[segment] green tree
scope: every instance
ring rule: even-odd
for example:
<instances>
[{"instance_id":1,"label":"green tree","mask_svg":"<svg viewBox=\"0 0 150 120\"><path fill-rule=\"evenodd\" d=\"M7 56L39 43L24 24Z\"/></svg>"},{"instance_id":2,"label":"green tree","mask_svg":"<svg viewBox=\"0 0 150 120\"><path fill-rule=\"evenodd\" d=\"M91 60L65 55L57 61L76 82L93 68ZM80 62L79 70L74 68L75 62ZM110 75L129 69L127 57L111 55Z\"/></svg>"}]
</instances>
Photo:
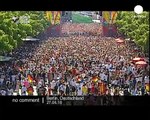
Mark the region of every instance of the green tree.
<instances>
[{"instance_id":1,"label":"green tree","mask_svg":"<svg viewBox=\"0 0 150 120\"><path fill-rule=\"evenodd\" d=\"M134 39L136 44L142 47L143 51L148 51L149 47L148 45L149 41L149 13L147 12L143 12L143 13L138 15L135 13L133 12L121 11L117 13L119 14L118 15L116 20L116 24L118 28L119 32L123 33L123 34L132 39Z\"/></svg>"},{"instance_id":2,"label":"green tree","mask_svg":"<svg viewBox=\"0 0 150 120\"><path fill-rule=\"evenodd\" d=\"M22 44L22 39L27 37L28 36L34 37L38 35L38 34L46 29L49 25L48 21L46 19L45 12L43 11L6 11L2 12L0 12L0 53L4 52L8 52L12 50ZM20 18L22 16L28 16L29 18L29 22L26 24L19 23L19 20L14 22L13 20L13 16L14 17Z\"/></svg>"}]
</instances>

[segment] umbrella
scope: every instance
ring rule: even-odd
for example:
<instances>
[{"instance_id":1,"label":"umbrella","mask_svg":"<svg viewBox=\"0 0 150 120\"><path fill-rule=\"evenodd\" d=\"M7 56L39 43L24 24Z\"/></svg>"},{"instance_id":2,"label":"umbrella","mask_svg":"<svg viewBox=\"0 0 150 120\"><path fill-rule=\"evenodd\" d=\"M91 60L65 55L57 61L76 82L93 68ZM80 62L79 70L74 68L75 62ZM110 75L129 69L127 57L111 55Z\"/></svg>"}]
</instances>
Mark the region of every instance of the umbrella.
<instances>
[{"instance_id":1,"label":"umbrella","mask_svg":"<svg viewBox=\"0 0 150 120\"><path fill-rule=\"evenodd\" d=\"M114 40L116 40L117 41L122 39L118 38Z\"/></svg>"},{"instance_id":2,"label":"umbrella","mask_svg":"<svg viewBox=\"0 0 150 120\"><path fill-rule=\"evenodd\" d=\"M139 61L134 64L138 65L146 65L148 64L144 61Z\"/></svg>"},{"instance_id":3,"label":"umbrella","mask_svg":"<svg viewBox=\"0 0 150 120\"><path fill-rule=\"evenodd\" d=\"M124 43L124 41L122 40L118 40L117 43Z\"/></svg>"},{"instance_id":4,"label":"umbrella","mask_svg":"<svg viewBox=\"0 0 150 120\"><path fill-rule=\"evenodd\" d=\"M132 59L134 60L132 61L136 62L141 60L141 58L140 57L136 57Z\"/></svg>"}]
</instances>

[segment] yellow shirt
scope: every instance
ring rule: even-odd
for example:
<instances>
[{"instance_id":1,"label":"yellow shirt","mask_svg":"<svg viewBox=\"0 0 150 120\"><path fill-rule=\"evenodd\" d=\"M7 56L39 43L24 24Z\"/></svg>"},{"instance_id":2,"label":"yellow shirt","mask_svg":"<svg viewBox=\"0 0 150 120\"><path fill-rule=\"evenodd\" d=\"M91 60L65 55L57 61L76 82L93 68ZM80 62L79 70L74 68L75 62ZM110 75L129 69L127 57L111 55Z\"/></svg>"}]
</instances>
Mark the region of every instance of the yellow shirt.
<instances>
[{"instance_id":1,"label":"yellow shirt","mask_svg":"<svg viewBox=\"0 0 150 120\"><path fill-rule=\"evenodd\" d=\"M88 91L87 87L85 86L82 87L82 92L86 94Z\"/></svg>"},{"instance_id":2,"label":"yellow shirt","mask_svg":"<svg viewBox=\"0 0 150 120\"><path fill-rule=\"evenodd\" d=\"M149 84L146 84L146 90L148 93L150 89Z\"/></svg>"}]
</instances>

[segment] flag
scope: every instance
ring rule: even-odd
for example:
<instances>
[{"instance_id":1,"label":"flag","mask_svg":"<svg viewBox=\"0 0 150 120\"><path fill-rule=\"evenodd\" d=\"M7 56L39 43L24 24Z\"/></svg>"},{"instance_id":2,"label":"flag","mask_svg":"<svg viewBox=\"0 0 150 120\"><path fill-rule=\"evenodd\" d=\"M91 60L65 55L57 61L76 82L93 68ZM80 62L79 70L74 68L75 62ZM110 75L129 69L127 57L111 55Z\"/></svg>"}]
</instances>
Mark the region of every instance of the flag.
<instances>
[{"instance_id":1,"label":"flag","mask_svg":"<svg viewBox=\"0 0 150 120\"><path fill-rule=\"evenodd\" d=\"M95 75L92 79L93 82L97 82L98 81L98 77L96 76Z\"/></svg>"},{"instance_id":2,"label":"flag","mask_svg":"<svg viewBox=\"0 0 150 120\"><path fill-rule=\"evenodd\" d=\"M46 11L46 16L48 21L52 24L54 24L53 17L53 12L51 11Z\"/></svg>"},{"instance_id":3,"label":"flag","mask_svg":"<svg viewBox=\"0 0 150 120\"><path fill-rule=\"evenodd\" d=\"M54 24L60 24L61 12L59 11L54 11Z\"/></svg>"},{"instance_id":4,"label":"flag","mask_svg":"<svg viewBox=\"0 0 150 120\"><path fill-rule=\"evenodd\" d=\"M103 15L103 21L104 19L103 23L104 21L108 23L110 22L110 12L109 11L105 11L101 14Z\"/></svg>"},{"instance_id":5,"label":"flag","mask_svg":"<svg viewBox=\"0 0 150 120\"><path fill-rule=\"evenodd\" d=\"M18 69L21 73L23 71L21 67L18 67Z\"/></svg>"},{"instance_id":6,"label":"flag","mask_svg":"<svg viewBox=\"0 0 150 120\"><path fill-rule=\"evenodd\" d=\"M101 94L105 94L106 92L106 87L105 83L101 82L103 83L100 83L100 90Z\"/></svg>"},{"instance_id":7,"label":"flag","mask_svg":"<svg viewBox=\"0 0 150 120\"><path fill-rule=\"evenodd\" d=\"M148 84L150 83L146 84L146 91L149 92L150 90L150 84Z\"/></svg>"},{"instance_id":8,"label":"flag","mask_svg":"<svg viewBox=\"0 0 150 120\"><path fill-rule=\"evenodd\" d=\"M79 75L77 78L77 82L81 82L81 77Z\"/></svg>"},{"instance_id":9,"label":"flag","mask_svg":"<svg viewBox=\"0 0 150 120\"><path fill-rule=\"evenodd\" d=\"M33 82L33 79L31 75L28 75L28 80L30 83Z\"/></svg>"},{"instance_id":10,"label":"flag","mask_svg":"<svg viewBox=\"0 0 150 120\"><path fill-rule=\"evenodd\" d=\"M111 24L115 23L115 21L117 17L117 12L113 11L111 13Z\"/></svg>"},{"instance_id":11,"label":"flag","mask_svg":"<svg viewBox=\"0 0 150 120\"><path fill-rule=\"evenodd\" d=\"M61 15L61 11L46 11L46 17L49 22L53 25L60 24Z\"/></svg>"}]
</instances>

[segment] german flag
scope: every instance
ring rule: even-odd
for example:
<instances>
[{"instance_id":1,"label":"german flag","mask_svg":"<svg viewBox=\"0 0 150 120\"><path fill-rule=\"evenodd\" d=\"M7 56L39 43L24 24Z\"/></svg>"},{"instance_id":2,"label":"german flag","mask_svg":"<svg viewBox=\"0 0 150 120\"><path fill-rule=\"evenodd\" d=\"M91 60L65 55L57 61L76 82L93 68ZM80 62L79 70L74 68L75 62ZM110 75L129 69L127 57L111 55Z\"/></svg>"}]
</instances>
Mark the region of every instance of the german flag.
<instances>
[{"instance_id":1,"label":"german flag","mask_svg":"<svg viewBox=\"0 0 150 120\"><path fill-rule=\"evenodd\" d=\"M48 21L52 24L54 24L53 17L53 12L51 11L46 11L46 17Z\"/></svg>"},{"instance_id":2,"label":"german flag","mask_svg":"<svg viewBox=\"0 0 150 120\"><path fill-rule=\"evenodd\" d=\"M99 86L101 94L106 94L106 84L102 82L102 84L101 82Z\"/></svg>"},{"instance_id":3,"label":"german flag","mask_svg":"<svg viewBox=\"0 0 150 120\"><path fill-rule=\"evenodd\" d=\"M33 79L31 75L28 75L28 80L30 83L33 82Z\"/></svg>"},{"instance_id":4,"label":"german flag","mask_svg":"<svg viewBox=\"0 0 150 120\"><path fill-rule=\"evenodd\" d=\"M150 90L150 83L147 83L146 86L146 91L149 92Z\"/></svg>"},{"instance_id":5,"label":"german flag","mask_svg":"<svg viewBox=\"0 0 150 120\"><path fill-rule=\"evenodd\" d=\"M18 67L19 71L22 72L23 71L21 67Z\"/></svg>"},{"instance_id":6,"label":"german flag","mask_svg":"<svg viewBox=\"0 0 150 120\"><path fill-rule=\"evenodd\" d=\"M95 75L92 79L93 82L97 82L98 81L98 77L96 76Z\"/></svg>"},{"instance_id":7,"label":"german flag","mask_svg":"<svg viewBox=\"0 0 150 120\"><path fill-rule=\"evenodd\" d=\"M81 77L79 75L76 80L77 82L81 82Z\"/></svg>"}]
</instances>

